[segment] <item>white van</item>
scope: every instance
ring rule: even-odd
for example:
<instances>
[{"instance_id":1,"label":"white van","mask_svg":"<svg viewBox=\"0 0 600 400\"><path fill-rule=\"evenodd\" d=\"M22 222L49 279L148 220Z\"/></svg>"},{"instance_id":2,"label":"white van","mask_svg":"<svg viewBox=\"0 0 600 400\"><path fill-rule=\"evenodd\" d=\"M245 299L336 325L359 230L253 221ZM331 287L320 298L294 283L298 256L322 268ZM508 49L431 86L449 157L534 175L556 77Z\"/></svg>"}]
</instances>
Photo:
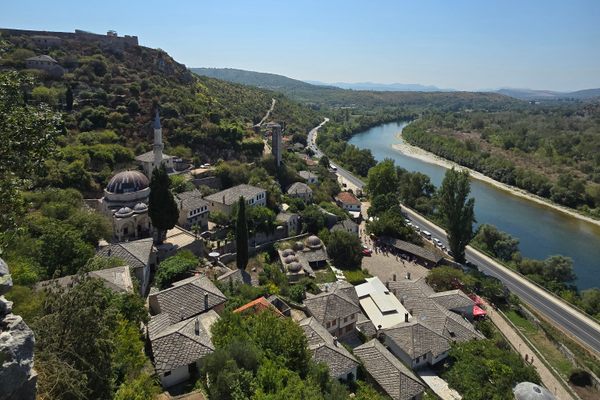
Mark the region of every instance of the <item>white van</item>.
<instances>
[{"instance_id":1,"label":"white van","mask_svg":"<svg viewBox=\"0 0 600 400\"><path fill-rule=\"evenodd\" d=\"M428 239L431 239L431 233L425 230L424 229L421 233L422 235Z\"/></svg>"}]
</instances>

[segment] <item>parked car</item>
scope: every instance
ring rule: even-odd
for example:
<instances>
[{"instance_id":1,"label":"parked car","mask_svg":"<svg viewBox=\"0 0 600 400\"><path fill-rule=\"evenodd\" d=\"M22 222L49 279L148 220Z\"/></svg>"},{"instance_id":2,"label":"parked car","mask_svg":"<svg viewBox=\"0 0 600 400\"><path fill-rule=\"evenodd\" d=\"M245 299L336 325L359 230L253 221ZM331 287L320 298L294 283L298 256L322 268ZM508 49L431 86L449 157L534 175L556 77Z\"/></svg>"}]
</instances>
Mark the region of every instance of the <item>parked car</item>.
<instances>
[{"instance_id":1,"label":"parked car","mask_svg":"<svg viewBox=\"0 0 600 400\"><path fill-rule=\"evenodd\" d=\"M364 247L363 246L362 253L365 256L371 256L372 254L372 250L368 248Z\"/></svg>"},{"instance_id":2,"label":"parked car","mask_svg":"<svg viewBox=\"0 0 600 400\"><path fill-rule=\"evenodd\" d=\"M442 242L437 238L433 238L433 242L434 242L436 246L441 247L443 246Z\"/></svg>"}]
</instances>

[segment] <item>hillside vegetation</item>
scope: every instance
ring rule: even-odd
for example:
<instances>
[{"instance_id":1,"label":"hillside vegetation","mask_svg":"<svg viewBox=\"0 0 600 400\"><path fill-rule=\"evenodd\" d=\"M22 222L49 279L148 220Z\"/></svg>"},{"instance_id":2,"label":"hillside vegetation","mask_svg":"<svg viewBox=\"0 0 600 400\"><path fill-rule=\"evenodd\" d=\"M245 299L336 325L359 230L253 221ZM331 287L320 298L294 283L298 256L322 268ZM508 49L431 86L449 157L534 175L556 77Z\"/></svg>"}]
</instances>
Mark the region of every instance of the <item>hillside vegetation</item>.
<instances>
[{"instance_id":1,"label":"hillside vegetation","mask_svg":"<svg viewBox=\"0 0 600 400\"><path fill-rule=\"evenodd\" d=\"M135 156L151 149L152 141L151 119L156 108L160 108L164 139L167 153L194 160L198 163L232 158L251 161L262 154L262 138L257 136L251 126L262 118L271 105L272 98L277 98L277 106L271 118L286 121L286 133L305 132L321 120L315 112L289 100L277 93L194 75L162 50L136 46L119 49L104 47L95 41L64 40L60 47L49 49L39 48L29 35L10 35L6 33L0 37L0 68L27 72L35 76L37 83L25 89L32 104L46 103L53 109L62 113L63 119L60 149L46 164L36 182L38 186L69 187L91 193L99 191L115 170L132 167ZM51 55L66 71L63 77L54 78L38 70L25 70L25 58L43 54Z\"/></svg>"},{"instance_id":2,"label":"hillside vegetation","mask_svg":"<svg viewBox=\"0 0 600 400\"><path fill-rule=\"evenodd\" d=\"M516 186L565 206L575 208L600 218L600 105L596 103L585 103L573 102L559 105L523 105L519 110L487 112L432 113L425 115L407 127L402 133L407 141L440 156L481 172L501 182Z\"/></svg>"}]
</instances>

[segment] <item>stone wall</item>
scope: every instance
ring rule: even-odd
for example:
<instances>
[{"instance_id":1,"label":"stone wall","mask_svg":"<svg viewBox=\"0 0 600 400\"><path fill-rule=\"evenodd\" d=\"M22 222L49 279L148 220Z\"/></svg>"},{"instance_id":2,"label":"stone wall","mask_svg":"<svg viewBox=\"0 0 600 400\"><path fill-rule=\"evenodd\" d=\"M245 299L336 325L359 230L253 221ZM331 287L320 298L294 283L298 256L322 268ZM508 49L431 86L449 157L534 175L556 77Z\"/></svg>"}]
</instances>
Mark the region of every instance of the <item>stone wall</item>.
<instances>
[{"instance_id":1,"label":"stone wall","mask_svg":"<svg viewBox=\"0 0 600 400\"><path fill-rule=\"evenodd\" d=\"M12 303L3 297L12 287L12 282L8 267L4 261L0 258L0 400L35 400L37 375L33 368L34 338L34 334L21 317L12 313Z\"/></svg>"}]
</instances>

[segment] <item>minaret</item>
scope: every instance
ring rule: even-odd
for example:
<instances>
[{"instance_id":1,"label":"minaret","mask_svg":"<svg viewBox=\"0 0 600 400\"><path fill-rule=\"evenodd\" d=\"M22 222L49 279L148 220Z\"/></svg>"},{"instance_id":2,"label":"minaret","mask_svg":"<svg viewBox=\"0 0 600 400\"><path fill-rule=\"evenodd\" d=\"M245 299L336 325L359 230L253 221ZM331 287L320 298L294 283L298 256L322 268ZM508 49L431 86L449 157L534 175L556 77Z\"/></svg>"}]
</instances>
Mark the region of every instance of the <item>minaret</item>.
<instances>
[{"instance_id":1,"label":"minaret","mask_svg":"<svg viewBox=\"0 0 600 400\"><path fill-rule=\"evenodd\" d=\"M154 161L153 168L157 168L162 164L163 160L163 150L164 146L162 140L162 130L160 121L159 113L157 109L153 125L154 131L154 146L153 144Z\"/></svg>"}]
</instances>

